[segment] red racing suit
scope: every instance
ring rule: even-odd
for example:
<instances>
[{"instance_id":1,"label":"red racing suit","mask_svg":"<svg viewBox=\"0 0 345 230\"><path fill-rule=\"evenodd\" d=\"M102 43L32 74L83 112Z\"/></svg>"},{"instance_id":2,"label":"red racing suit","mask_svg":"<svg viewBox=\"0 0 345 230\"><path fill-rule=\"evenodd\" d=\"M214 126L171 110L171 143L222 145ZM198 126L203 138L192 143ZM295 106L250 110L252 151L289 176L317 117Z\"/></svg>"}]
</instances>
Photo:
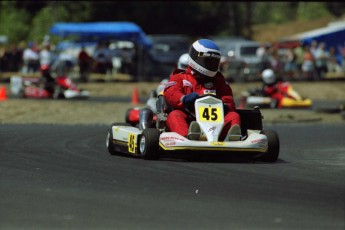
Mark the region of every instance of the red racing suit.
<instances>
[{"instance_id":1,"label":"red racing suit","mask_svg":"<svg viewBox=\"0 0 345 230\"><path fill-rule=\"evenodd\" d=\"M277 108L282 108L282 102L284 97L287 97L294 98L290 96L288 92L290 85L290 83L288 82L281 82L279 81L274 84L270 85L264 85L263 87L263 91L264 95L269 97L275 100L277 100Z\"/></svg>"},{"instance_id":2,"label":"red racing suit","mask_svg":"<svg viewBox=\"0 0 345 230\"><path fill-rule=\"evenodd\" d=\"M199 95L203 95L205 91L210 91L215 93L223 102L228 108L225 115L224 121L225 123L220 136L220 139L224 139L231 125L236 124L240 125L240 117L236 110L236 108L231 88L225 80L223 75L219 72L212 78L196 78L193 74L189 66L185 71L176 70L170 76L170 78L164 90L164 95L166 100L173 110L168 115L166 123L167 130L170 131L175 132L185 137L188 135L188 131L189 123L196 119L189 115L185 110L185 106L182 102L182 98L183 96L196 91Z\"/></svg>"}]
</instances>

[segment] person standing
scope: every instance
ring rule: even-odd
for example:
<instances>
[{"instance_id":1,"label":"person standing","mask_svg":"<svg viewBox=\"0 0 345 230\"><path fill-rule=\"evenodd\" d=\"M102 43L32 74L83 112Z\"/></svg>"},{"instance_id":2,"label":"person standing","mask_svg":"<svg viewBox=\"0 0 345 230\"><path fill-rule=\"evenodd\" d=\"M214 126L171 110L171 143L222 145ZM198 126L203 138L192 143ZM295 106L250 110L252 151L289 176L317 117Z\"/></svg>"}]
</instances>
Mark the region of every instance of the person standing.
<instances>
[{"instance_id":1,"label":"person standing","mask_svg":"<svg viewBox=\"0 0 345 230\"><path fill-rule=\"evenodd\" d=\"M23 55L23 63L24 61L23 72L25 74L30 73L34 73L38 72L39 68L39 54L38 50L35 46L34 42L30 42L28 45L28 47L24 50Z\"/></svg>"},{"instance_id":2,"label":"person standing","mask_svg":"<svg viewBox=\"0 0 345 230\"><path fill-rule=\"evenodd\" d=\"M112 73L111 72L113 66L112 63L112 54L108 46L108 43L106 42L100 42L97 47L93 55L93 59L95 60L96 72L102 74Z\"/></svg>"},{"instance_id":3,"label":"person standing","mask_svg":"<svg viewBox=\"0 0 345 230\"><path fill-rule=\"evenodd\" d=\"M316 68L317 78L321 80L322 79L323 79L328 70L327 68L327 64L329 57L329 53L326 49L326 44L323 42L321 42L318 47L315 51L314 53Z\"/></svg>"},{"instance_id":4,"label":"person standing","mask_svg":"<svg viewBox=\"0 0 345 230\"><path fill-rule=\"evenodd\" d=\"M259 68L260 73L265 69L270 67L270 63L269 59L270 59L268 50L265 44L263 43L257 48L256 53L256 54L260 61Z\"/></svg>"},{"instance_id":5,"label":"person standing","mask_svg":"<svg viewBox=\"0 0 345 230\"><path fill-rule=\"evenodd\" d=\"M83 47L82 45L81 50L78 55L79 74L79 77L82 82L88 82L89 78L90 67L92 63L92 57L86 52L84 45Z\"/></svg>"},{"instance_id":6,"label":"person standing","mask_svg":"<svg viewBox=\"0 0 345 230\"><path fill-rule=\"evenodd\" d=\"M52 55L51 48L50 44L45 44L43 48L39 53L40 66L47 65L49 65L49 67L52 63L52 59L53 59Z\"/></svg>"}]
</instances>

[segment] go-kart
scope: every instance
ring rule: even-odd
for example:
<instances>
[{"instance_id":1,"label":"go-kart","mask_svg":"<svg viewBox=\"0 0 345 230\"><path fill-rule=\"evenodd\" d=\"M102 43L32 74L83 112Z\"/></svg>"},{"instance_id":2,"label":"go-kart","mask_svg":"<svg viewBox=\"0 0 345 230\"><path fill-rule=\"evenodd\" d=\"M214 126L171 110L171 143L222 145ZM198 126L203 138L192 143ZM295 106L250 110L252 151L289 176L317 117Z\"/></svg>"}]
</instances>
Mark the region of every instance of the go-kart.
<instances>
[{"instance_id":1,"label":"go-kart","mask_svg":"<svg viewBox=\"0 0 345 230\"><path fill-rule=\"evenodd\" d=\"M128 154L142 158L146 160L156 160L165 155L178 155L182 154L187 155L192 152L198 154L204 153L212 155L219 153L227 155L236 155L247 156L253 159L259 159L268 162L275 162L278 158L280 145L277 133L273 130L263 130L262 125L262 116L258 107L251 109L238 109L241 119L241 138L236 141L222 141L219 139L224 123L224 113L223 102L218 98L213 95L203 95L194 102L194 113L196 120L207 139L203 140L191 140L174 132L166 131L165 122L169 111L164 96L160 96L157 105L156 122L153 121L153 112L148 108L144 108L140 110L139 125L134 126L129 123L112 123L107 131L106 144L108 150L111 155L124 154ZM163 105L160 109L158 105Z\"/></svg>"},{"instance_id":2,"label":"go-kart","mask_svg":"<svg viewBox=\"0 0 345 230\"><path fill-rule=\"evenodd\" d=\"M278 87L278 92L282 95L282 99L278 100L271 97L265 96L261 88L252 88L242 92L239 101L239 108L252 108L258 106L261 108L308 108L312 106L312 100L307 98L303 98L300 94L295 91L292 86L288 81L283 83L279 83L277 87Z\"/></svg>"},{"instance_id":3,"label":"go-kart","mask_svg":"<svg viewBox=\"0 0 345 230\"><path fill-rule=\"evenodd\" d=\"M74 84L72 80L66 76L59 76L55 78L55 84L53 93L42 87L40 83L38 78L23 78L19 76L13 76L10 81L11 87L11 94L20 98L40 98L45 99L49 98L58 99L85 99L89 98L89 92L85 90L79 89L76 84Z\"/></svg>"}]
</instances>

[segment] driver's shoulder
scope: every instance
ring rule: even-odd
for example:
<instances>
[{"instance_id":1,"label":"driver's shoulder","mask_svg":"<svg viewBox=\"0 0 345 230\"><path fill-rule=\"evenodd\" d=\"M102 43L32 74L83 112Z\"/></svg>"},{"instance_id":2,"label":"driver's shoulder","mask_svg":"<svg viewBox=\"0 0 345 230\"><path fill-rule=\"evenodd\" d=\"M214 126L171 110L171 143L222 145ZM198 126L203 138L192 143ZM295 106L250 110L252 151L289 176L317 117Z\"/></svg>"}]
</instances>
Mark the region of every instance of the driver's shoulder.
<instances>
[{"instance_id":1,"label":"driver's shoulder","mask_svg":"<svg viewBox=\"0 0 345 230\"><path fill-rule=\"evenodd\" d=\"M177 68L175 69L174 69L172 73L173 75L176 74L185 73L185 71L186 70Z\"/></svg>"}]
</instances>

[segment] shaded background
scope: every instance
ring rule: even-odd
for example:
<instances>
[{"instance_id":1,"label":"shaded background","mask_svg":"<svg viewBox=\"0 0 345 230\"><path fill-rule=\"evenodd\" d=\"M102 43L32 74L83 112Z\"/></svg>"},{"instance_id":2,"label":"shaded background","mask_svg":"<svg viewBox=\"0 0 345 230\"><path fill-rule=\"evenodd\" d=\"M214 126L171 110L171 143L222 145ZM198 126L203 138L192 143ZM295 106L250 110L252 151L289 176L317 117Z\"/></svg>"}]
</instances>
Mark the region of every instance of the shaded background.
<instances>
[{"instance_id":1,"label":"shaded background","mask_svg":"<svg viewBox=\"0 0 345 230\"><path fill-rule=\"evenodd\" d=\"M166 1L162 2L157 1L45 1L0 1L0 35L7 35L10 43L16 43L23 40L41 40L53 24L57 22L121 21L131 21L139 25L146 34L185 34L194 37L217 35L224 36L242 36L246 38L255 40L256 26L262 24L279 25L293 21L303 22L316 20L322 18L341 18L345 11L345 3L341 2L236 2L214 1L190 1L180 2ZM296 27L294 33L303 28ZM274 31L268 29L269 33Z\"/></svg>"}]
</instances>

